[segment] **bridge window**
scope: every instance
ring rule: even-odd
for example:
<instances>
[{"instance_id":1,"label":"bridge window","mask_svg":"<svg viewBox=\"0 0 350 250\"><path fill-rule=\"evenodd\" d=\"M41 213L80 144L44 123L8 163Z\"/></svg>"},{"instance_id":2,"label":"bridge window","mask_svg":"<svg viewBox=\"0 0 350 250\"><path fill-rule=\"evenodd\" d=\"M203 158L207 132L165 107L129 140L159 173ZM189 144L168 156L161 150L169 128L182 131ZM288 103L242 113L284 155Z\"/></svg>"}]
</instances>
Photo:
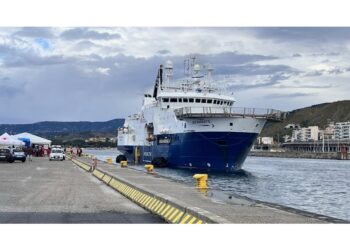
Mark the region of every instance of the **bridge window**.
<instances>
[{"instance_id":1,"label":"bridge window","mask_svg":"<svg viewBox=\"0 0 350 250\"><path fill-rule=\"evenodd\" d=\"M208 99L207 102L208 103L212 103L212 99Z\"/></svg>"},{"instance_id":2,"label":"bridge window","mask_svg":"<svg viewBox=\"0 0 350 250\"><path fill-rule=\"evenodd\" d=\"M163 98L163 102L169 102L169 98Z\"/></svg>"},{"instance_id":3,"label":"bridge window","mask_svg":"<svg viewBox=\"0 0 350 250\"><path fill-rule=\"evenodd\" d=\"M178 102L182 102L182 98L180 98L179 97Z\"/></svg>"},{"instance_id":4,"label":"bridge window","mask_svg":"<svg viewBox=\"0 0 350 250\"><path fill-rule=\"evenodd\" d=\"M223 101L220 101L220 105L223 105Z\"/></svg>"},{"instance_id":5,"label":"bridge window","mask_svg":"<svg viewBox=\"0 0 350 250\"><path fill-rule=\"evenodd\" d=\"M177 98L170 98L170 102L177 102Z\"/></svg>"},{"instance_id":6,"label":"bridge window","mask_svg":"<svg viewBox=\"0 0 350 250\"><path fill-rule=\"evenodd\" d=\"M196 103L200 103L200 99L196 99L195 101Z\"/></svg>"},{"instance_id":7,"label":"bridge window","mask_svg":"<svg viewBox=\"0 0 350 250\"><path fill-rule=\"evenodd\" d=\"M192 103L194 102L194 99L193 98L189 98L189 102Z\"/></svg>"},{"instance_id":8,"label":"bridge window","mask_svg":"<svg viewBox=\"0 0 350 250\"><path fill-rule=\"evenodd\" d=\"M201 103L206 103L206 99L201 99Z\"/></svg>"},{"instance_id":9,"label":"bridge window","mask_svg":"<svg viewBox=\"0 0 350 250\"><path fill-rule=\"evenodd\" d=\"M213 104L217 104L217 100L213 100Z\"/></svg>"},{"instance_id":10,"label":"bridge window","mask_svg":"<svg viewBox=\"0 0 350 250\"><path fill-rule=\"evenodd\" d=\"M187 104L188 100L187 98L183 98L183 102L186 102Z\"/></svg>"}]
</instances>

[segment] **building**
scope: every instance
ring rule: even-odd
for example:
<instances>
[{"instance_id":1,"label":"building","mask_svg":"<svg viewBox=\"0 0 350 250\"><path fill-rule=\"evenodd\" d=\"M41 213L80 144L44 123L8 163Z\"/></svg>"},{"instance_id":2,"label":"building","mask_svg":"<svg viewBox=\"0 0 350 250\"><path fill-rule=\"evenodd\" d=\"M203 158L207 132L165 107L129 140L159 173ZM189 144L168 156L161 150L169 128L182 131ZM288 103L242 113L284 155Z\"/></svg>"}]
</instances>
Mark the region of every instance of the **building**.
<instances>
[{"instance_id":1,"label":"building","mask_svg":"<svg viewBox=\"0 0 350 250\"><path fill-rule=\"evenodd\" d=\"M335 124L334 129L334 139L339 140L343 140L350 139L350 121L346 122L339 122Z\"/></svg>"},{"instance_id":2,"label":"building","mask_svg":"<svg viewBox=\"0 0 350 250\"><path fill-rule=\"evenodd\" d=\"M258 137L257 139L257 143L259 144L268 145L272 145L273 143L273 137Z\"/></svg>"},{"instance_id":3,"label":"building","mask_svg":"<svg viewBox=\"0 0 350 250\"><path fill-rule=\"evenodd\" d=\"M286 135L284 136L283 137L284 143L292 142L291 141L292 137L290 135Z\"/></svg>"},{"instance_id":4,"label":"building","mask_svg":"<svg viewBox=\"0 0 350 250\"><path fill-rule=\"evenodd\" d=\"M300 141L315 141L319 140L319 127L317 126L311 126L304 128L296 129L292 131L292 135L291 142Z\"/></svg>"},{"instance_id":5,"label":"building","mask_svg":"<svg viewBox=\"0 0 350 250\"><path fill-rule=\"evenodd\" d=\"M284 127L286 129L300 129L301 128L299 124L289 124Z\"/></svg>"}]
</instances>

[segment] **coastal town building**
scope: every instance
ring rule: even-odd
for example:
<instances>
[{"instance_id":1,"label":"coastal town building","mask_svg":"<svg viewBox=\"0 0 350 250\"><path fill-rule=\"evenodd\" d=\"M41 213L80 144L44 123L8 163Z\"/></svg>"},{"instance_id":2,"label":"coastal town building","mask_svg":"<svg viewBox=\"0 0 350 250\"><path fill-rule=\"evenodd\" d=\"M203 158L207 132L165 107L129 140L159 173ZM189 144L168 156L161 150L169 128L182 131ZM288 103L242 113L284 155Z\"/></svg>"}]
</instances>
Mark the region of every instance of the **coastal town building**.
<instances>
[{"instance_id":1,"label":"coastal town building","mask_svg":"<svg viewBox=\"0 0 350 250\"><path fill-rule=\"evenodd\" d=\"M334 129L334 139L339 140L341 140L350 139L350 121L346 121L348 122L339 122L335 124Z\"/></svg>"},{"instance_id":2,"label":"coastal town building","mask_svg":"<svg viewBox=\"0 0 350 250\"><path fill-rule=\"evenodd\" d=\"M274 137L258 137L257 139L257 143L259 144L268 145L272 145L274 141L273 138Z\"/></svg>"},{"instance_id":3,"label":"coastal town building","mask_svg":"<svg viewBox=\"0 0 350 250\"><path fill-rule=\"evenodd\" d=\"M302 127L298 124L289 124L284 127L286 129L299 129Z\"/></svg>"},{"instance_id":4,"label":"coastal town building","mask_svg":"<svg viewBox=\"0 0 350 250\"><path fill-rule=\"evenodd\" d=\"M291 142L300 141L317 141L319 138L319 127L317 126L308 126L310 127L305 127L298 129L296 129L292 131L292 135Z\"/></svg>"}]
</instances>

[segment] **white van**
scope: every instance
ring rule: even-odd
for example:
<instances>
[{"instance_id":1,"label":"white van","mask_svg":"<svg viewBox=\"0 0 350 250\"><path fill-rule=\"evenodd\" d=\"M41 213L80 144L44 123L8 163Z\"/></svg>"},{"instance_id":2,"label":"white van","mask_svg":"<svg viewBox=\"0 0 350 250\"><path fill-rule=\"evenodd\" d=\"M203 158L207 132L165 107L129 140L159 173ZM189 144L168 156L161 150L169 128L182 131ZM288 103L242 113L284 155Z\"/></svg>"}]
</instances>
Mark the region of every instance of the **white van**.
<instances>
[{"instance_id":1,"label":"white van","mask_svg":"<svg viewBox=\"0 0 350 250\"><path fill-rule=\"evenodd\" d=\"M62 148L52 148L50 153L49 158L50 162L52 160L61 160L61 161L65 160L65 155Z\"/></svg>"}]
</instances>

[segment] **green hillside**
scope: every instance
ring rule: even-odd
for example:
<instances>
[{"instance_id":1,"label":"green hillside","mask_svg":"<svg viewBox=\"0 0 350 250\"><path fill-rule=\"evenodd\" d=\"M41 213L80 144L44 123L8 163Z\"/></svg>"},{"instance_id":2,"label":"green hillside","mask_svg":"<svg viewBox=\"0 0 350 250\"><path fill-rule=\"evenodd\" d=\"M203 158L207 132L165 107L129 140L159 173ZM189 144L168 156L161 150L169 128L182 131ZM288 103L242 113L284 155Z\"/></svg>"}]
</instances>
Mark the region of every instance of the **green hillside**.
<instances>
[{"instance_id":1,"label":"green hillside","mask_svg":"<svg viewBox=\"0 0 350 250\"><path fill-rule=\"evenodd\" d=\"M273 136L277 141L278 137L281 142L282 140L282 136L287 134L291 135L291 129L284 129L285 126L292 123L299 124L304 127L315 125L319 126L322 129L327 125L329 121L340 122L346 121L350 121L350 100L343 101L339 101L331 103L326 103L315 105L313 106L295 110L290 112L289 113L285 121L278 123L267 123L260 136Z\"/></svg>"}]
</instances>

